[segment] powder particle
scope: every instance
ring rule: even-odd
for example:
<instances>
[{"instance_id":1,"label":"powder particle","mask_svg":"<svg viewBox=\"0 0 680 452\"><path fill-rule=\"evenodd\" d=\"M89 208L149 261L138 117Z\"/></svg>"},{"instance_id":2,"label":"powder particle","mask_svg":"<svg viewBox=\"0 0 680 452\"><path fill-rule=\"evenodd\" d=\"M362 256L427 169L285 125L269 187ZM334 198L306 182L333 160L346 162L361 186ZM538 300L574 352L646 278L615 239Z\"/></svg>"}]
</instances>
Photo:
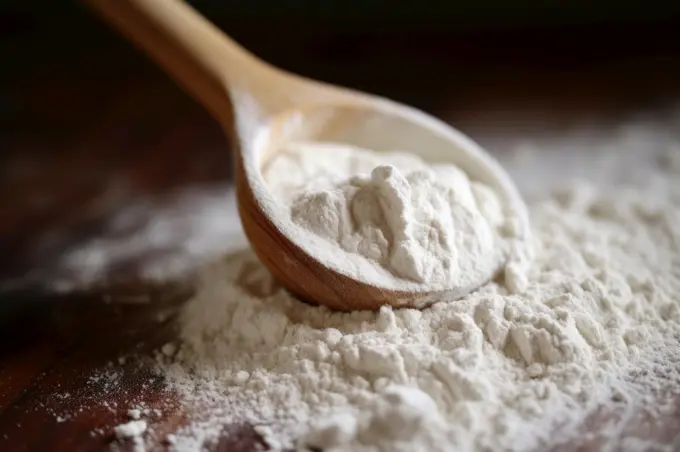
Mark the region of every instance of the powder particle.
<instances>
[{"instance_id":1,"label":"powder particle","mask_svg":"<svg viewBox=\"0 0 680 452\"><path fill-rule=\"evenodd\" d=\"M254 431L259 434L263 441L267 446L267 450L276 452L284 450L284 448L277 438L275 434L271 429L271 428L265 425L258 425L254 427Z\"/></svg>"},{"instance_id":2,"label":"powder particle","mask_svg":"<svg viewBox=\"0 0 680 452\"><path fill-rule=\"evenodd\" d=\"M145 452L146 450L144 439L142 435L147 431L147 423L143 420L135 420L127 423L119 425L114 428L114 432L117 439L121 441L128 440L126 441L131 441L133 452Z\"/></svg>"},{"instance_id":3,"label":"powder particle","mask_svg":"<svg viewBox=\"0 0 680 452\"><path fill-rule=\"evenodd\" d=\"M139 437L147 430L147 422L143 420L134 420L127 423L118 425L114 429L114 433L118 439L127 439Z\"/></svg>"},{"instance_id":4,"label":"powder particle","mask_svg":"<svg viewBox=\"0 0 680 452\"><path fill-rule=\"evenodd\" d=\"M164 355L168 356L172 356L175 352L176 348L175 344L171 343L166 343L166 344L162 346L161 351Z\"/></svg>"},{"instance_id":5,"label":"powder particle","mask_svg":"<svg viewBox=\"0 0 680 452\"><path fill-rule=\"evenodd\" d=\"M203 270L197 293L180 314L181 344L173 359L161 356L158 365L172 386L198 413L190 427L177 433L176 450L196 450L219 434L224 423L249 421L256 425L267 424L267 440L288 447L344 451L539 450L576 438L586 419L600 410L623 413L603 434L617 441L635 405L657 412L679 391L680 376L675 361L680 353L680 271L680 181L669 177L662 184L657 177L651 186L607 192L581 182L530 204L536 257L526 268L508 267L501 277L458 301L443 300L424 310L383 308L378 312L339 313L301 303L282 290L249 249L230 254ZM659 401L652 395L666 391Z\"/></svg>"},{"instance_id":6,"label":"powder particle","mask_svg":"<svg viewBox=\"0 0 680 452\"><path fill-rule=\"evenodd\" d=\"M466 288L465 292L490 279L508 256L512 217L507 216L497 195L487 186L470 180L464 172L452 165L429 166L415 155L403 153L378 153L349 146L330 143L299 143L282 150L268 165L263 175L280 202L289 207L297 241L317 256L356 278L390 287L426 286L433 289ZM300 172L308 177L300 179Z\"/></svg>"}]
</instances>

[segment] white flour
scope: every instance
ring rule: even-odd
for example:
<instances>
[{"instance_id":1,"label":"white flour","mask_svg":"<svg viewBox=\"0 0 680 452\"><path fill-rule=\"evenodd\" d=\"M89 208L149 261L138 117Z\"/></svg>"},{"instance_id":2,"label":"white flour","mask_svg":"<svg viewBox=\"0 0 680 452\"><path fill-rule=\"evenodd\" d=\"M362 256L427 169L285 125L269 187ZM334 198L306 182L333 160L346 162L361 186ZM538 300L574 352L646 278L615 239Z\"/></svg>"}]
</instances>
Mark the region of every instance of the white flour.
<instances>
[{"instance_id":1,"label":"white flour","mask_svg":"<svg viewBox=\"0 0 680 452\"><path fill-rule=\"evenodd\" d=\"M118 439L122 439L135 438L140 436L146 431L147 427L146 421L142 420L134 420L127 423L116 426L114 431Z\"/></svg>"},{"instance_id":2,"label":"white flour","mask_svg":"<svg viewBox=\"0 0 680 452\"><path fill-rule=\"evenodd\" d=\"M233 246L246 243L241 227L233 191L222 186L183 191L159 200L142 199L128 205L113 218L102 235L65 253L55 269L47 274L57 290L70 290L109 282L116 279L115 268L134 264L134 275L145 280L161 282L189 277L200 265L215 259L225 252L225 244Z\"/></svg>"},{"instance_id":3,"label":"white flour","mask_svg":"<svg viewBox=\"0 0 680 452\"><path fill-rule=\"evenodd\" d=\"M466 174L453 165L430 166L411 153L378 153L335 143L300 143L289 147L275 157L266 168L264 175L272 191L280 201L289 206L293 222L302 228L297 242L310 243L309 232L325 239L320 245L327 248L322 256L334 255L333 262L345 272L368 282L374 282L374 274L379 276L378 281L392 287L401 279L439 289L454 287L472 288L489 280L500 267L507 254L509 243L502 237L512 230L512 223L507 224L499 199L489 187L469 180Z\"/></svg>"},{"instance_id":4,"label":"white flour","mask_svg":"<svg viewBox=\"0 0 680 452\"><path fill-rule=\"evenodd\" d=\"M239 226L232 191L218 189L188 194L160 211L142 203L119 214L107 235L65 256L66 268L78 277L70 284L91 283L120 263L167 248L172 254L143 262L144 275L161 278L180 274L203 260L229 253L202 270L197 294L186 306L179 321L180 340L158 352L157 369L166 377L169 391L177 392L188 413L186 428L166 438L176 450L195 451L223 434L225 425L250 421L275 450L293 443L322 446L327 451L547 450L566 442L573 451L584 441L597 450L677 450L680 444L672 429L662 445L652 441L655 418L671 413L680 393L680 195L678 117L665 129L643 119L593 137L592 129L578 129L556 142L537 142L520 153L497 154L525 192L540 193L542 198L529 204L537 254L523 281L511 267L502 278L459 301L439 303L422 311L407 309L341 314L303 304L284 293L249 250ZM598 188L581 182L548 195L547 187L573 175L598 182ZM151 222L130 240L122 232L141 215ZM663 171L658 164L659 153L663 156ZM169 249L180 241L180 251Z\"/></svg>"},{"instance_id":5,"label":"white flour","mask_svg":"<svg viewBox=\"0 0 680 452\"><path fill-rule=\"evenodd\" d=\"M632 407L649 405L655 414L674 398L662 391L680 392L679 359L680 345L680 177L659 172L650 187L615 191L610 195L586 184L576 184L530 205L536 255L524 282L517 279L509 291L500 281L491 283L459 301L444 300L425 310L383 308L380 312L337 313L303 304L284 292L248 249L228 255L203 271L197 295L188 303L180 319L181 339L176 356L159 355L158 364L169 383L195 409L195 421L174 439L177 450L196 450L219 435L225 423L250 421L266 432L269 444L279 447L321 448L325 451L539 450L576 438L573 433L601 409L617 413L620 420L601 433L605 440L621 440L626 421L636 415Z\"/></svg>"},{"instance_id":6,"label":"white flour","mask_svg":"<svg viewBox=\"0 0 680 452\"><path fill-rule=\"evenodd\" d=\"M120 441L130 440L132 445L132 450L135 452L145 452L146 449L144 443L143 435L147 429L147 422L144 420L132 420L132 421L119 425L114 428L114 433L117 439Z\"/></svg>"}]
</instances>

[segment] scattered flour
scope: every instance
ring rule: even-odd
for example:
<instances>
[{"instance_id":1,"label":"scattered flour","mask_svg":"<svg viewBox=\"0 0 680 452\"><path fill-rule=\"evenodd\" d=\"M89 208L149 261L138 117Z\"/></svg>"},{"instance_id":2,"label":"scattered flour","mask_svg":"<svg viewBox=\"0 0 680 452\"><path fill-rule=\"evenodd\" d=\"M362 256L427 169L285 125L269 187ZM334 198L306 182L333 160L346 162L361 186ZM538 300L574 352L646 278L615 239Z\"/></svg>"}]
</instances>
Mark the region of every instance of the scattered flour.
<instances>
[{"instance_id":1,"label":"scattered flour","mask_svg":"<svg viewBox=\"0 0 680 452\"><path fill-rule=\"evenodd\" d=\"M228 253L201 270L197 294L187 304L179 320L180 337L175 346L159 353L156 364L170 391L178 393L189 414L187 426L165 438L171 450L197 451L218 438L228 424L250 422L275 451L289 447L349 451L551 450L567 443L572 451L585 441L598 450L678 450L680 438L665 437L663 445L652 441L648 429L657 417L672 413L680 392L680 186L677 116L670 127L658 129L656 119L623 124L619 130L596 136L587 128L562 136L560 143L539 141L532 145L531 158L516 159L512 152L496 154L525 193L540 194L529 203L536 256L528 269L507 267L498 279L459 301L438 303L425 310L383 308L380 312L337 313L300 303L280 288L247 247L239 225L232 192L219 187L183 195L159 210L144 200L116 216L109 234L67 254L61 263L70 272L63 281L73 286L98 281L118 264L160 251L160 258L142 263L142 276L169 279L209 259ZM548 192L546 188L575 175L599 184L575 183L562 190ZM124 231L141 218L149 223L129 240L121 241ZM112 376L114 385L97 380L91 382L106 391L117 384L117 373ZM304 170L292 167L289 176L304 178ZM169 255L165 251L180 241L183 247ZM414 169L388 163L405 174ZM359 172L368 174L381 162ZM141 435L134 444L143 447ZM290 205L295 197L281 200Z\"/></svg>"},{"instance_id":2,"label":"scattered flour","mask_svg":"<svg viewBox=\"0 0 680 452\"><path fill-rule=\"evenodd\" d=\"M66 252L53 269L42 270L46 275L34 275L50 280L55 289L64 291L114 282L118 279L133 277L155 282L162 282L190 278L197 267L218 257L225 249L217 244L247 243L241 229L232 189L226 190L222 185L186 190L160 198L144 198L130 204L115 215L106 226L106 230L99 236ZM132 266L131 275L116 275L116 268Z\"/></svg>"},{"instance_id":3,"label":"scattered flour","mask_svg":"<svg viewBox=\"0 0 680 452\"><path fill-rule=\"evenodd\" d=\"M193 424L177 433L173 447L177 450L197 450L220 435L224 424L250 422L266 433L267 442L283 449L345 451L541 450L585 438L582 427L603 412L614 416L597 431L603 443L624 447L624 428L642 409L658 415L680 391L680 177L657 170L655 179L645 186L606 190L584 183L575 183L530 204L535 256L532 265L525 269L506 268L503 276L458 301L443 300L424 310L383 308L378 312L339 313L300 303L278 285L249 249L233 252L202 270L197 293L180 316L180 340L174 357L159 352L157 366L170 385L195 410Z\"/></svg>"},{"instance_id":4,"label":"scattered flour","mask_svg":"<svg viewBox=\"0 0 680 452\"><path fill-rule=\"evenodd\" d=\"M464 288L463 294L492 278L507 258L515 229L513 218L507 218L504 209L495 193L488 186L469 180L464 172L452 165L429 165L411 153L380 153L333 143L296 143L278 153L266 167L263 175L278 200L289 207L292 220L299 228L297 242L310 248L314 256L332 256L332 263L340 267L342 272L372 283L405 288L407 284L421 284L433 289ZM321 237L323 241L314 240L311 234Z\"/></svg>"}]
</instances>

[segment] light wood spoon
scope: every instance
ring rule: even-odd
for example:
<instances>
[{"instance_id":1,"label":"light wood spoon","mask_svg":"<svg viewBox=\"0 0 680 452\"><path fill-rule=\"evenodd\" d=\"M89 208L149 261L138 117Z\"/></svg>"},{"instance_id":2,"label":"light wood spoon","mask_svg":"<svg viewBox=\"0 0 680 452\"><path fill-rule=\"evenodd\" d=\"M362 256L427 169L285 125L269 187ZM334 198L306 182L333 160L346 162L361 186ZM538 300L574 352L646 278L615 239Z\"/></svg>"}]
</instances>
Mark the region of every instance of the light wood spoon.
<instances>
[{"instance_id":1,"label":"light wood spoon","mask_svg":"<svg viewBox=\"0 0 680 452\"><path fill-rule=\"evenodd\" d=\"M410 291L380 287L354 279L333 262L320 262L305 249L305 243L295 243L290 216L274 198L261 175L262 165L287 143L299 141L321 141L340 142L376 150L405 150L416 152L426 161L456 164L471 177L494 189L500 196L507 214L517 219L519 241L525 241L530 231L526 207L515 186L499 164L475 143L441 121L413 108L379 97L303 78L273 67L250 54L181 0L86 0L86 2L145 50L205 106L230 134L236 133L236 184L239 212L245 232L256 254L285 287L302 299L338 310L375 309L382 305L423 307L437 300L459 298L492 279L503 264L468 287L455 287L436 291L426 288Z\"/></svg>"}]
</instances>

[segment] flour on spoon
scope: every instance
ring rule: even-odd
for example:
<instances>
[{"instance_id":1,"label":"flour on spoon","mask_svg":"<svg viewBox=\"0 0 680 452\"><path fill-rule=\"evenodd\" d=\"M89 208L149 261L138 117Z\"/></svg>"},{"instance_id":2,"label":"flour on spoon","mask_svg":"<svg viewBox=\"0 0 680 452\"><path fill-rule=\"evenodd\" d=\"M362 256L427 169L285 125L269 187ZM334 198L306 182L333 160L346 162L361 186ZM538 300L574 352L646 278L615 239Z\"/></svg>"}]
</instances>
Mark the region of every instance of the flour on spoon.
<instances>
[{"instance_id":1,"label":"flour on spoon","mask_svg":"<svg viewBox=\"0 0 680 452\"><path fill-rule=\"evenodd\" d=\"M517 231L512 218L507 218L497 195L488 186L471 180L456 166L443 164L430 166L415 155L406 153L380 153L349 146L330 143L298 143L279 152L266 167L263 174L277 200L289 207L292 221L298 227L296 241L325 263L339 267L342 272L360 280L389 288L405 289L416 286L423 286L435 290L457 287L472 289L491 278L507 261L511 240Z\"/></svg>"}]
</instances>

